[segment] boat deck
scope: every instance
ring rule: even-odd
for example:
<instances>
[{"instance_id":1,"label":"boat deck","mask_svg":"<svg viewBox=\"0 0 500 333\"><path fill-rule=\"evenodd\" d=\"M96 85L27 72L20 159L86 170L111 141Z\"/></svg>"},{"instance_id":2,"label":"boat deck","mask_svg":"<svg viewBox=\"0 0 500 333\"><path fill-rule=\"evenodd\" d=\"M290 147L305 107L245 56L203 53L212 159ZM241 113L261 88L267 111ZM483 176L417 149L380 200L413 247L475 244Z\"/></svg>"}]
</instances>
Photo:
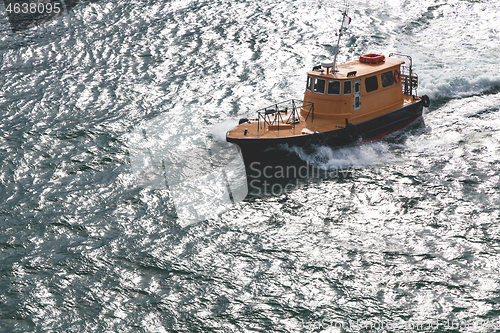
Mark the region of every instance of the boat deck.
<instances>
[{"instance_id":1,"label":"boat deck","mask_svg":"<svg viewBox=\"0 0 500 333\"><path fill-rule=\"evenodd\" d=\"M312 115L309 115L307 122L301 114L300 121L296 124L287 124L283 122L275 122L270 125L262 120L253 119L234 128L227 133L228 138L243 139L254 139L259 138L263 139L282 138L312 134L316 132L325 132L345 127L346 123L344 118L344 121L319 118L312 119ZM356 116L355 111L349 119L349 123L353 124L357 124L391 112L399 109L411 104L420 101L412 96L408 96L404 95L404 99L399 103L394 104L382 109ZM290 113L281 115L283 119L288 119Z\"/></svg>"}]
</instances>

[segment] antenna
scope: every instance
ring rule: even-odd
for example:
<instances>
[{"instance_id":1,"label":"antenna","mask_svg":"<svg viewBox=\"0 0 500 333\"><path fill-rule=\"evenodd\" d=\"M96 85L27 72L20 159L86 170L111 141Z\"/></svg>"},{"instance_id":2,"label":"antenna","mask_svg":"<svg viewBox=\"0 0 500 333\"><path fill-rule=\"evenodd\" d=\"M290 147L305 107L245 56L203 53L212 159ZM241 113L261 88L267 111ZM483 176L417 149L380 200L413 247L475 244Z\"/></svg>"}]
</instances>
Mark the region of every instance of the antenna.
<instances>
[{"instance_id":1,"label":"antenna","mask_svg":"<svg viewBox=\"0 0 500 333\"><path fill-rule=\"evenodd\" d=\"M343 11L348 12L349 10L349 2L348 0L344 0L344 6L345 10Z\"/></svg>"},{"instance_id":2,"label":"antenna","mask_svg":"<svg viewBox=\"0 0 500 333\"><path fill-rule=\"evenodd\" d=\"M338 55L340 40L343 35L344 30L347 29L348 25L349 25L351 20L348 16L349 6L350 8L349 0L344 0L344 10L342 20L341 27L339 31L339 36L337 44L336 51L334 59L333 70L334 73L339 71L336 68L337 55Z\"/></svg>"}]
</instances>

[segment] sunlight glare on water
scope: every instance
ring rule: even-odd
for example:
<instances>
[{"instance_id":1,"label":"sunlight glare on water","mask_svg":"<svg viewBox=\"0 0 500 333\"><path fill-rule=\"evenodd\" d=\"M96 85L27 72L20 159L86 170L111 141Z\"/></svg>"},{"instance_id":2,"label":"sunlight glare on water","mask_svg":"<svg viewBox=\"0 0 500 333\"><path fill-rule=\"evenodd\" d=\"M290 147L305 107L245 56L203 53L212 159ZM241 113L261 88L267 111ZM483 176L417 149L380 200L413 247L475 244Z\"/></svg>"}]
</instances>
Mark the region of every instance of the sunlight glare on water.
<instances>
[{"instance_id":1,"label":"sunlight glare on water","mask_svg":"<svg viewBox=\"0 0 500 333\"><path fill-rule=\"evenodd\" d=\"M485 0L351 1L351 26L341 42L339 61L355 60L360 54L397 52L411 55L419 78L419 95L428 94L432 102L421 121L374 143L336 149L321 147L312 152L289 146L312 168L329 172L329 176L276 180L280 189L291 183L293 190L261 195L249 185L249 195L222 212L214 205L203 206L214 217L183 226L161 161L176 158L167 148L193 152L223 144L226 131L241 118L254 118L256 109L292 98L303 98L306 71L334 55L343 2L148 1L81 1L71 12L39 27L13 33L3 7L0 3L0 107L3 115L0 124L0 332L59 331L166 332L369 332L377 327L388 332L499 332L500 202L500 87L498 2Z\"/></svg>"}]
</instances>

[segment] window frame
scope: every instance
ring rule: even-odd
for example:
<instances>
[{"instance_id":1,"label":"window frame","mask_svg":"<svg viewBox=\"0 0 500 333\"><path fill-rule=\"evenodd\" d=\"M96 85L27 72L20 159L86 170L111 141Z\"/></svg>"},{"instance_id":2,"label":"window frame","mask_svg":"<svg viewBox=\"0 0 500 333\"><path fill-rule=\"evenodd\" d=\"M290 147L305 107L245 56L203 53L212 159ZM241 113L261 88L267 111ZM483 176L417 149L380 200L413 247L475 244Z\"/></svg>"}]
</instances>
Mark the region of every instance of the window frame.
<instances>
[{"instance_id":1,"label":"window frame","mask_svg":"<svg viewBox=\"0 0 500 333\"><path fill-rule=\"evenodd\" d=\"M315 77L314 80L312 91L317 94L325 94L326 88L326 79L319 78ZM323 88L323 92L318 92L316 91L316 87L317 81L321 81L320 80L324 82Z\"/></svg>"},{"instance_id":2,"label":"window frame","mask_svg":"<svg viewBox=\"0 0 500 333\"><path fill-rule=\"evenodd\" d=\"M342 93L342 81L338 80L329 80L328 83L327 87L326 91L327 89L327 94L333 96L340 96ZM331 82L338 82L339 84L339 93L337 94L332 93L331 95L329 92L329 87Z\"/></svg>"},{"instance_id":3,"label":"window frame","mask_svg":"<svg viewBox=\"0 0 500 333\"><path fill-rule=\"evenodd\" d=\"M378 75L373 75L375 76L372 76L365 78L365 89L366 93L370 93L378 90L379 88ZM374 80L375 85L372 85L372 82L366 82L369 80L373 81L371 80L374 78L375 78L375 82ZM367 89L371 88L370 89L370 90Z\"/></svg>"},{"instance_id":4,"label":"window frame","mask_svg":"<svg viewBox=\"0 0 500 333\"><path fill-rule=\"evenodd\" d=\"M360 110L361 106L360 95L356 95L354 98L354 110L356 111Z\"/></svg>"},{"instance_id":5,"label":"window frame","mask_svg":"<svg viewBox=\"0 0 500 333\"><path fill-rule=\"evenodd\" d=\"M393 71L392 70L381 74L381 79L382 87L384 88L392 86L395 83ZM389 76L390 78L390 84L384 85L385 81L384 80L384 75Z\"/></svg>"},{"instance_id":6,"label":"window frame","mask_svg":"<svg viewBox=\"0 0 500 333\"><path fill-rule=\"evenodd\" d=\"M307 76L306 89L306 90L311 91L312 91L313 85L313 77L309 75Z\"/></svg>"},{"instance_id":7,"label":"window frame","mask_svg":"<svg viewBox=\"0 0 500 333\"><path fill-rule=\"evenodd\" d=\"M356 93L361 93L361 80L357 80L355 81L359 81L353 85L353 91L356 95ZM359 90L357 92L355 88L356 86L356 84L360 85L359 86Z\"/></svg>"},{"instance_id":8,"label":"window frame","mask_svg":"<svg viewBox=\"0 0 500 333\"><path fill-rule=\"evenodd\" d=\"M350 80L345 80L343 86L343 91L342 89L343 95L349 96L347 95L352 95L353 91L352 81ZM350 89L349 93L344 92L346 91L346 83L349 83L350 85Z\"/></svg>"}]
</instances>

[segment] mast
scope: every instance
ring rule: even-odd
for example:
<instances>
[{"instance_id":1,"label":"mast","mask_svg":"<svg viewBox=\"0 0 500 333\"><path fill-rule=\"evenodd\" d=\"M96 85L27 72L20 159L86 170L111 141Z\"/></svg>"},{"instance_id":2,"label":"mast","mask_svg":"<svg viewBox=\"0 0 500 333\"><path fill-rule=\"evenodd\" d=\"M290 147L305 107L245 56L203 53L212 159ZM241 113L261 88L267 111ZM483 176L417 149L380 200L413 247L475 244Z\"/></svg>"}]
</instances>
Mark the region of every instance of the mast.
<instances>
[{"instance_id":1,"label":"mast","mask_svg":"<svg viewBox=\"0 0 500 333\"><path fill-rule=\"evenodd\" d=\"M335 72L339 72L336 68L337 55L338 55L340 40L343 35L344 30L346 29L349 24L351 19L348 16L349 5L349 1L345 0L344 6L344 10L342 20L341 27L339 31L339 36L336 49L335 58L334 56L333 71Z\"/></svg>"}]
</instances>

